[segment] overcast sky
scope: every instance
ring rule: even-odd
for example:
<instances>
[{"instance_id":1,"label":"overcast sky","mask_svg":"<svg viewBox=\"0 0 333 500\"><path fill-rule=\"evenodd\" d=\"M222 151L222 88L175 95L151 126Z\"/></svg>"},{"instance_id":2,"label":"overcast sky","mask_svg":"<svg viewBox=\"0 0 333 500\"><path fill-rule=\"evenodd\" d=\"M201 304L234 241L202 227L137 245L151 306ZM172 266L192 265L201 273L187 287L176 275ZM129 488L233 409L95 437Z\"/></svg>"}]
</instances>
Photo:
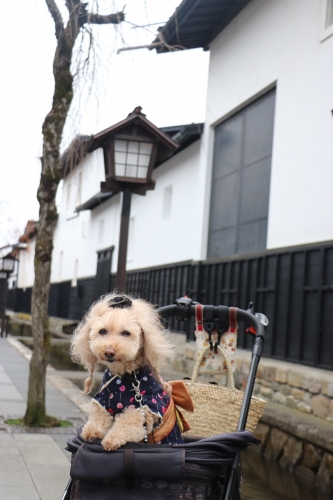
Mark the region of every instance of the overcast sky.
<instances>
[{"instance_id":1,"label":"overcast sky","mask_svg":"<svg viewBox=\"0 0 333 500\"><path fill-rule=\"evenodd\" d=\"M125 118L136 106L141 105L149 120L159 126L173 125L204 121L209 54L201 49L157 55L155 51L141 50L121 52L118 56L115 52L121 47L146 44L153 40L158 24L144 29L133 28L133 24L165 23L181 0L127 0L125 10L127 22L116 28L111 25L95 27L97 53L95 78L90 98L87 102L84 88L79 94L80 98L73 103L71 117L65 127L64 144L76 133L93 134ZM2 2L1 9L2 18L11 21L3 23L0 33L0 63L1 67L0 92L0 140L1 152L0 175L0 245L6 244L8 237L13 238L13 229L22 230L27 220L38 218L38 205L36 195L39 180L42 139L41 128L45 116L50 109L53 90L52 60L55 48L54 25L44 0L17 0L13 2ZM101 0L103 14L123 9L125 0ZM59 7L65 16L64 0L58 0Z\"/></svg>"}]
</instances>

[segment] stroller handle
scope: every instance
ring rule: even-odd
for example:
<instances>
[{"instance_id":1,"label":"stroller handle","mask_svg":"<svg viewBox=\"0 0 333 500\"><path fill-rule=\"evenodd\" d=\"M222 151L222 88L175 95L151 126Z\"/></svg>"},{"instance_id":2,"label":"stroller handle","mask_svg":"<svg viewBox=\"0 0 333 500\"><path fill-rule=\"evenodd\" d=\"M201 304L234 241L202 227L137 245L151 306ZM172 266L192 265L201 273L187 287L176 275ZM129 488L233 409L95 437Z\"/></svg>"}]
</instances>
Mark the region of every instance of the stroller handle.
<instances>
[{"instance_id":1,"label":"stroller handle","mask_svg":"<svg viewBox=\"0 0 333 500\"><path fill-rule=\"evenodd\" d=\"M249 310L244 310L236 308L236 319L243 322L251 328L246 331L255 336L252 351L252 357L239 418L237 429L238 431L245 430L249 410L258 366L262 354L265 337L265 329L268 325L268 321L266 317L258 312L255 316L251 303ZM196 302L187 297L183 297L175 302L175 304L162 307L156 310L164 318L175 316L178 320L185 321L195 316L195 308ZM233 463L228 470L226 485L223 492L223 500L230 500L235 497L233 495L234 487L237 482L240 475L240 470L239 453L235 458ZM210 321L213 319L218 320L223 317L225 323L229 318L230 307L219 305L221 306L203 306L203 319ZM208 313L205 318L205 308Z\"/></svg>"},{"instance_id":2,"label":"stroller handle","mask_svg":"<svg viewBox=\"0 0 333 500\"><path fill-rule=\"evenodd\" d=\"M161 316L166 318L175 316L179 320L186 321L195 316L195 304L191 299L184 297L177 300L175 304L164 306L157 309L157 311ZM256 315L250 310L243 310L236 307L236 317L238 321L242 321L254 330L248 332L257 337L265 338L265 327ZM208 306L213 311L213 316L215 319L219 319L222 309L227 310L227 317L229 318L229 308L225 306ZM204 306L203 312L203 316L205 320L205 310L206 306Z\"/></svg>"}]
</instances>

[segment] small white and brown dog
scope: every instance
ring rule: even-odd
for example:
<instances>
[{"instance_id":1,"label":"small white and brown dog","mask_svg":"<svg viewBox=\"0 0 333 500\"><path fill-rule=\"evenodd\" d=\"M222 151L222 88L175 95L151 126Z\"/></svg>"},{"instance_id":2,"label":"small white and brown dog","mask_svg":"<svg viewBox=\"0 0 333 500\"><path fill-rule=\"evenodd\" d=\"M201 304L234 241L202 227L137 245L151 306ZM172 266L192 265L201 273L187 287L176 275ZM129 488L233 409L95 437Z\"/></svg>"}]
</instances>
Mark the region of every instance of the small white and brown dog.
<instances>
[{"instance_id":1,"label":"small white and brown dog","mask_svg":"<svg viewBox=\"0 0 333 500\"><path fill-rule=\"evenodd\" d=\"M93 374L98 365L106 365L102 385L92 400L89 418L82 431L82 436L85 440L102 439L102 445L107 450L114 450L128 442L140 442L148 439L154 443L182 443L181 432L187 428L186 424L174 402L186 409L192 407L191 398L180 382L175 382L173 388L162 380L160 373L162 367L173 352L173 346L166 340L166 332L155 309L146 301L126 295L113 293L103 297L92 306L73 335L71 352L74 361L83 364L89 371L89 377L86 379L84 393L90 393L93 385ZM171 396L172 389L176 394L175 398Z\"/></svg>"}]
</instances>

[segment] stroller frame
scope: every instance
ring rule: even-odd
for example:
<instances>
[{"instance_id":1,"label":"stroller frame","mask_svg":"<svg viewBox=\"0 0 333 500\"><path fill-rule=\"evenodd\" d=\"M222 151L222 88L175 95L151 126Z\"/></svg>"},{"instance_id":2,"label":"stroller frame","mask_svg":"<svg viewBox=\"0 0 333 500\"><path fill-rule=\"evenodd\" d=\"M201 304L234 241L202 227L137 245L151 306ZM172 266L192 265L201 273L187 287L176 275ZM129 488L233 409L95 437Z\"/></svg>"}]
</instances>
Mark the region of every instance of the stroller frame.
<instances>
[{"instance_id":1,"label":"stroller frame","mask_svg":"<svg viewBox=\"0 0 333 500\"><path fill-rule=\"evenodd\" d=\"M265 336L265 329L268 325L268 320L262 313L255 313L251 302L248 310L236 309L236 318L238 322L244 322L248 327L246 332L255 337L252 350L252 357L241 409L238 422L237 431L241 431L245 430L258 366L262 355ZM162 317L166 319L175 316L177 320L186 321L195 316L195 308L196 302L187 297L182 297L173 304L161 307L157 310ZM231 466L228 467L226 478L224 485L222 500L240 500L239 492L241 477L240 458L238 453ZM209 306L209 318L205 318L205 306L203 309L203 320L207 322L212 321L212 317L217 320L222 317L229 319L229 307L218 305L220 306ZM69 500L72 481L71 478L61 499L63 500Z\"/></svg>"}]
</instances>

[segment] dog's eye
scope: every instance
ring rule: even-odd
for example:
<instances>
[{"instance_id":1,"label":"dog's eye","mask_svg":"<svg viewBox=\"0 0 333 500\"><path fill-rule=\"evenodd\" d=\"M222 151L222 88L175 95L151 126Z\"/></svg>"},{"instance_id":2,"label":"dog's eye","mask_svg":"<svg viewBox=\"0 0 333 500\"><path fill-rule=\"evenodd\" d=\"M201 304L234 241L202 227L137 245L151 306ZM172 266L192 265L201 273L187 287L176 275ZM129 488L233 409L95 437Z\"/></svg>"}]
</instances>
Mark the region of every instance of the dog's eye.
<instances>
[{"instance_id":1,"label":"dog's eye","mask_svg":"<svg viewBox=\"0 0 333 500\"><path fill-rule=\"evenodd\" d=\"M102 335L106 335L107 334L107 330L103 329L101 329L100 331L99 329L99 334Z\"/></svg>"},{"instance_id":2,"label":"dog's eye","mask_svg":"<svg viewBox=\"0 0 333 500\"><path fill-rule=\"evenodd\" d=\"M122 331L120 335L127 337L129 337L131 335L130 332L126 331Z\"/></svg>"}]
</instances>

